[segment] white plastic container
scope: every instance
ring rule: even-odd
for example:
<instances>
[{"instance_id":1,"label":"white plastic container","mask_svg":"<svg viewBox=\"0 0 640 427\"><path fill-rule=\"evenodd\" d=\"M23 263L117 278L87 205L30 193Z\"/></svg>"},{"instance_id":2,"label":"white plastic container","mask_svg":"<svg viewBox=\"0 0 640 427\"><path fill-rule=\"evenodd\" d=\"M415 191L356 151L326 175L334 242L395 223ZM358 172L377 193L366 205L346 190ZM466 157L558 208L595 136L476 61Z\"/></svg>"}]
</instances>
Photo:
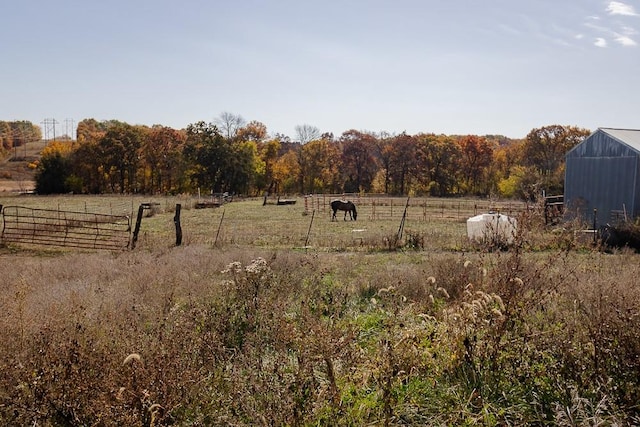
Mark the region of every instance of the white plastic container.
<instances>
[{"instance_id":1,"label":"white plastic container","mask_svg":"<svg viewBox=\"0 0 640 427\"><path fill-rule=\"evenodd\" d=\"M469 238L475 240L482 242L494 242L498 241L510 244L514 241L517 230L517 219L497 213L489 213L487 214L482 214L472 217L467 220L467 233Z\"/></svg>"}]
</instances>

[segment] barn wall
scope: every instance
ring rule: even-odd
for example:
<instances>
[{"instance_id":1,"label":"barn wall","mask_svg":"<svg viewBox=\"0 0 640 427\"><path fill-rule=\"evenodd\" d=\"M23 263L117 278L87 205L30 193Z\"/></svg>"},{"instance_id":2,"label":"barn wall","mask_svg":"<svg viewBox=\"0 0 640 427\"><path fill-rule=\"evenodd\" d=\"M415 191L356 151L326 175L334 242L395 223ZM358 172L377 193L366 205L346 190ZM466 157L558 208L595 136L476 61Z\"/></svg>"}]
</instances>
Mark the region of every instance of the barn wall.
<instances>
[{"instance_id":1,"label":"barn wall","mask_svg":"<svg viewBox=\"0 0 640 427\"><path fill-rule=\"evenodd\" d=\"M613 138L602 130L598 130L591 135L581 143L567 153L566 158L570 158L577 157L581 158L586 157L633 157L638 155L638 152L628 145L620 142Z\"/></svg>"},{"instance_id":2,"label":"barn wall","mask_svg":"<svg viewBox=\"0 0 640 427\"><path fill-rule=\"evenodd\" d=\"M611 222L615 211L626 210L627 216L633 218L640 215L640 207L637 202L639 189L636 181L640 175L638 157L637 152L633 155L618 157L587 157L567 156L565 179L565 208L570 218L579 217L591 223L593 216L593 208L597 209L598 226ZM594 146L606 145L604 144L585 144L584 154L602 154L616 152L622 153L627 151L616 149L622 144L606 144L612 146L607 150L593 150ZM574 148L572 154L577 153Z\"/></svg>"}]
</instances>

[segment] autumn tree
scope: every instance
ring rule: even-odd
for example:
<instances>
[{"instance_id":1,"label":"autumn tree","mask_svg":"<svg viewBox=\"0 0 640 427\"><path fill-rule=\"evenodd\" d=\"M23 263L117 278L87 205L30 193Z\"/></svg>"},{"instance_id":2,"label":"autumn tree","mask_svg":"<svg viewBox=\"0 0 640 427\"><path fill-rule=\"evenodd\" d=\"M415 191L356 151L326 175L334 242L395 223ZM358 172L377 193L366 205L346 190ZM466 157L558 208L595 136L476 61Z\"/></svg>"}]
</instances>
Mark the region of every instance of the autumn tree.
<instances>
[{"instance_id":1,"label":"autumn tree","mask_svg":"<svg viewBox=\"0 0 640 427\"><path fill-rule=\"evenodd\" d=\"M238 129L236 133L236 139L243 141L252 141L258 143L264 141L267 137L267 127L262 123L258 121L253 120L248 123L244 126Z\"/></svg>"},{"instance_id":2,"label":"autumn tree","mask_svg":"<svg viewBox=\"0 0 640 427\"><path fill-rule=\"evenodd\" d=\"M302 171L303 181L303 192L312 193L322 191L337 192L341 191L340 158L340 150L335 142L325 139L319 139L308 142L300 148L301 156L302 160L300 166Z\"/></svg>"},{"instance_id":3,"label":"autumn tree","mask_svg":"<svg viewBox=\"0 0 640 427\"><path fill-rule=\"evenodd\" d=\"M136 181L139 164L139 155L143 140L143 132L141 128L124 123L117 123L110 126L104 136L99 140L98 145L99 157L104 168L104 172L110 187L111 192L130 193L137 191Z\"/></svg>"},{"instance_id":4,"label":"autumn tree","mask_svg":"<svg viewBox=\"0 0 640 427\"><path fill-rule=\"evenodd\" d=\"M277 156L277 148L275 152L269 149L265 149L265 141L268 135L267 128L263 123L253 120L248 123L243 127L239 129L234 140L234 145L241 142L244 146L244 150L240 150L242 153L247 154L251 153L251 162L253 166L253 170L250 177L253 189L258 193L263 191L265 187L273 185L272 167L275 160L273 156Z\"/></svg>"},{"instance_id":5,"label":"autumn tree","mask_svg":"<svg viewBox=\"0 0 640 427\"><path fill-rule=\"evenodd\" d=\"M534 200L538 191L538 174L534 168L526 165L524 158L524 140L513 140L510 142L499 146L494 150L492 166L496 180L496 184L498 191L501 196L510 198L514 197L526 200Z\"/></svg>"},{"instance_id":6,"label":"autumn tree","mask_svg":"<svg viewBox=\"0 0 640 427\"><path fill-rule=\"evenodd\" d=\"M285 153L278 157L273 166L273 177L277 186L276 191L287 193L300 192L299 176L301 176L299 156L297 151L298 147L285 151Z\"/></svg>"},{"instance_id":7,"label":"autumn tree","mask_svg":"<svg viewBox=\"0 0 640 427\"><path fill-rule=\"evenodd\" d=\"M551 125L535 129L529 132L524 143L524 158L527 164L535 167L543 174L548 174L558 169L564 162L565 154L574 147L584 140L584 138L590 134L588 130L570 126Z\"/></svg>"},{"instance_id":8,"label":"autumn tree","mask_svg":"<svg viewBox=\"0 0 640 427\"><path fill-rule=\"evenodd\" d=\"M372 183L378 168L375 155L376 143L377 142L375 136L354 130L350 130L343 133L339 140L342 147L342 171L345 181L343 191L350 192L371 191Z\"/></svg>"},{"instance_id":9,"label":"autumn tree","mask_svg":"<svg viewBox=\"0 0 640 427\"><path fill-rule=\"evenodd\" d=\"M377 191L387 194L391 191L391 180L390 175L392 160L394 149L394 138L386 133L383 133L376 138L375 150L375 154L379 168L374 179L374 186Z\"/></svg>"},{"instance_id":10,"label":"autumn tree","mask_svg":"<svg viewBox=\"0 0 640 427\"><path fill-rule=\"evenodd\" d=\"M0 121L0 149L9 150L13 147L13 133L9 122L5 121Z\"/></svg>"},{"instance_id":11,"label":"autumn tree","mask_svg":"<svg viewBox=\"0 0 640 427\"><path fill-rule=\"evenodd\" d=\"M100 122L92 118L88 118L80 121L77 126L76 131L76 139L78 143L82 143L90 141L96 142L104 136L111 122Z\"/></svg>"},{"instance_id":12,"label":"autumn tree","mask_svg":"<svg viewBox=\"0 0 640 427\"><path fill-rule=\"evenodd\" d=\"M258 155L264 166L264 168L260 177L261 185L257 186L259 190L266 188L267 194L277 193L279 190L278 186L279 180L276 174L276 164L278 160L281 144L279 140L275 139L272 139L261 144L258 148Z\"/></svg>"},{"instance_id":13,"label":"autumn tree","mask_svg":"<svg viewBox=\"0 0 640 427\"><path fill-rule=\"evenodd\" d=\"M533 167L537 170L540 177L540 186L550 192L555 192L562 193L564 186L564 161L566 153L585 139L591 133L588 130L572 126L551 125L531 130L525 140L523 149L524 153L524 165Z\"/></svg>"},{"instance_id":14,"label":"autumn tree","mask_svg":"<svg viewBox=\"0 0 640 427\"><path fill-rule=\"evenodd\" d=\"M116 120L98 121L94 119L84 119L78 123L76 131L76 139L69 157L72 176L79 188L75 190L94 194L100 194L106 192L128 192L140 190L137 186L137 176L140 152L144 130Z\"/></svg>"},{"instance_id":15,"label":"autumn tree","mask_svg":"<svg viewBox=\"0 0 640 427\"><path fill-rule=\"evenodd\" d=\"M460 149L460 172L463 188L468 193L485 195L489 193L490 189L486 187L486 183L487 173L492 161L493 147L485 138L474 135L467 135L459 138L457 142Z\"/></svg>"},{"instance_id":16,"label":"autumn tree","mask_svg":"<svg viewBox=\"0 0 640 427\"><path fill-rule=\"evenodd\" d=\"M186 170L186 164L183 158L182 153L186 139L185 133L168 127L160 126L153 126L146 134L141 151L145 166L145 178L143 187L145 192L158 192L163 193L180 192L186 189L183 178Z\"/></svg>"},{"instance_id":17,"label":"autumn tree","mask_svg":"<svg viewBox=\"0 0 640 427\"><path fill-rule=\"evenodd\" d=\"M50 194L62 194L74 190L74 186L69 179L71 175L71 169L69 160L69 156L71 152L71 145L68 143L56 142L52 142L42 151L40 160L36 169L35 180L35 190L37 194L45 195Z\"/></svg>"},{"instance_id":18,"label":"autumn tree","mask_svg":"<svg viewBox=\"0 0 640 427\"><path fill-rule=\"evenodd\" d=\"M78 192L93 194L101 194L105 192L106 186L105 167L101 160L101 151L98 144L99 140L86 139L81 143L76 143L70 157L70 163L71 173L75 178L80 188L75 191Z\"/></svg>"},{"instance_id":19,"label":"autumn tree","mask_svg":"<svg viewBox=\"0 0 640 427\"><path fill-rule=\"evenodd\" d=\"M22 120L20 121L0 121L0 147L6 150L15 149L24 145L29 142L38 141L42 139L41 129L30 121Z\"/></svg>"},{"instance_id":20,"label":"autumn tree","mask_svg":"<svg viewBox=\"0 0 640 427\"><path fill-rule=\"evenodd\" d=\"M408 193L412 179L415 177L417 164L416 159L416 146L415 141L412 136L403 132L403 133L393 138L389 148L390 152L388 170L388 175L391 185L391 193L403 195Z\"/></svg>"},{"instance_id":21,"label":"autumn tree","mask_svg":"<svg viewBox=\"0 0 640 427\"><path fill-rule=\"evenodd\" d=\"M456 176L459 169L459 160L461 155L459 146L452 137L444 135L426 134L419 134L415 136L416 144L416 157L418 173L417 178L425 191L434 196L445 196L450 195L454 192L454 188L456 184Z\"/></svg>"}]
</instances>

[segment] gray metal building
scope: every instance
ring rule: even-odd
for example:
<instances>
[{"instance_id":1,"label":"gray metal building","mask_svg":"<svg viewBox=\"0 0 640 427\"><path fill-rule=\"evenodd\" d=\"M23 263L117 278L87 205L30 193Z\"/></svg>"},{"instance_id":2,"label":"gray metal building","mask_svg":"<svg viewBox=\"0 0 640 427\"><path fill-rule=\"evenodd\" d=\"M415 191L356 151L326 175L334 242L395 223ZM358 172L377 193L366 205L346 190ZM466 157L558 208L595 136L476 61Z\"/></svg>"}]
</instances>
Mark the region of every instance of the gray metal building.
<instances>
[{"instance_id":1,"label":"gray metal building","mask_svg":"<svg viewBox=\"0 0 640 427\"><path fill-rule=\"evenodd\" d=\"M566 161L564 199L565 212L569 218L580 218L591 223L596 209L597 227L624 219L633 220L640 215L640 130L604 128L600 128L566 154Z\"/></svg>"}]
</instances>

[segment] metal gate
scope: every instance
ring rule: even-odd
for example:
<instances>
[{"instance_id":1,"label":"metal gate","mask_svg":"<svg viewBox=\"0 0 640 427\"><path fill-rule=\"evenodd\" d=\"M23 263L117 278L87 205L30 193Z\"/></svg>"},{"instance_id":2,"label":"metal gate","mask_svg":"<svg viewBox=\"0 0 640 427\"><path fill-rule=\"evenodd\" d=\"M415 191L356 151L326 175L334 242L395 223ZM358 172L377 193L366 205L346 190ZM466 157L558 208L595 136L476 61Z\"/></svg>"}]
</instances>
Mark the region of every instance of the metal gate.
<instances>
[{"instance_id":1,"label":"metal gate","mask_svg":"<svg viewBox=\"0 0 640 427\"><path fill-rule=\"evenodd\" d=\"M1 238L2 242L11 242L24 244L45 245L91 249L114 250L124 250L130 247L131 237L131 221L129 216L30 208L17 206L8 206L4 207L0 206L3 222Z\"/></svg>"}]
</instances>

